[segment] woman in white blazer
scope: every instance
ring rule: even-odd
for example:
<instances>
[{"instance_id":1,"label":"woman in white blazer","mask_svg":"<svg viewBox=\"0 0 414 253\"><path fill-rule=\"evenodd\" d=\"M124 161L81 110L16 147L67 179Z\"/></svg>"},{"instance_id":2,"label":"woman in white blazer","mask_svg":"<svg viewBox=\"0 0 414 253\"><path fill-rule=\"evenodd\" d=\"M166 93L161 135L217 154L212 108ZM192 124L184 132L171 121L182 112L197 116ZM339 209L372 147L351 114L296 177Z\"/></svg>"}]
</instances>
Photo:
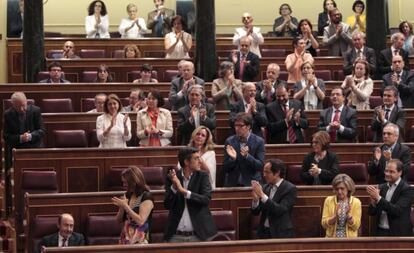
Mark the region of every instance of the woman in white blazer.
<instances>
[{"instance_id":1,"label":"woman in white blazer","mask_svg":"<svg viewBox=\"0 0 414 253\"><path fill-rule=\"evenodd\" d=\"M109 29L109 20L105 4L99 0L91 2L88 8L88 16L85 17L85 29L87 38L110 38Z\"/></svg>"}]
</instances>

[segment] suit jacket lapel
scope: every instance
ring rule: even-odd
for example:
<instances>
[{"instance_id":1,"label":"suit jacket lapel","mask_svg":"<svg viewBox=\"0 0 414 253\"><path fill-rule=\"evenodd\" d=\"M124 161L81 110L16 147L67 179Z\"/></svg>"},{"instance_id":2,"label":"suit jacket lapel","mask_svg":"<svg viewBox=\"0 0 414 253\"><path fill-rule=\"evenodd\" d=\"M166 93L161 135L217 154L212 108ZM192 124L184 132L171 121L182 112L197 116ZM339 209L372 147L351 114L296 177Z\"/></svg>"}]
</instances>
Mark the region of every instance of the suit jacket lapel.
<instances>
[{"instance_id":1,"label":"suit jacket lapel","mask_svg":"<svg viewBox=\"0 0 414 253\"><path fill-rule=\"evenodd\" d=\"M346 106L344 106L340 116L340 122L345 122L346 116L348 109Z\"/></svg>"},{"instance_id":2,"label":"suit jacket lapel","mask_svg":"<svg viewBox=\"0 0 414 253\"><path fill-rule=\"evenodd\" d=\"M326 119L326 126L328 126L332 119L332 115L333 109L331 106L327 111L326 117L325 121Z\"/></svg>"}]
</instances>

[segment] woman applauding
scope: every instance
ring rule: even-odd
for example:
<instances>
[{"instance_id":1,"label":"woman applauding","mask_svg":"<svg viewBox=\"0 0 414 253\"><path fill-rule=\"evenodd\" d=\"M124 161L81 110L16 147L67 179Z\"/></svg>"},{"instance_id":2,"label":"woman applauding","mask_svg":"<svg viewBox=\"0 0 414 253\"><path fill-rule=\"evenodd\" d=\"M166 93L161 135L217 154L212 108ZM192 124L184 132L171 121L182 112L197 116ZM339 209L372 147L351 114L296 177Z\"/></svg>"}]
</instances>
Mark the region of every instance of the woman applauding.
<instances>
[{"instance_id":1,"label":"woman applauding","mask_svg":"<svg viewBox=\"0 0 414 253\"><path fill-rule=\"evenodd\" d=\"M109 19L107 13L106 7L103 1L98 0L91 2L88 8L88 15L85 19L85 23L86 37L89 38L110 38L109 29Z\"/></svg>"}]
</instances>

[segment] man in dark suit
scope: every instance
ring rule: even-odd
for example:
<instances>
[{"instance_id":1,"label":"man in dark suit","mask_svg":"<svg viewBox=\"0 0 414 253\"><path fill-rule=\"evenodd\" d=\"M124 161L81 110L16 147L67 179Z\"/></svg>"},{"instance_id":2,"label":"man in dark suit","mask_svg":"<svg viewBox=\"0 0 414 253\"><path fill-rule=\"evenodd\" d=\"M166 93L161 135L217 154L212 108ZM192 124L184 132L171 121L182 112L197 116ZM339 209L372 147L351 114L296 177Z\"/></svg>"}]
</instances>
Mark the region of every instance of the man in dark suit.
<instances>
[{"instance_id":1,"label":"man in dark suit","mask_svg":"<svg viewBox=\"0 0 414 253\"><path fill-rule=\"evenodd\" d=\"M164 7L164 0L154 0L155 7L156 9L148 13L147 26L147 28L152 30L152 36L155 37L163 37L168 33L172 31L171 23L171 19L175 14L174 10L169 9Z\"/></svg>"},{"instance_id":2,"label":"man in dark suit","mask_svg":"<svg viewBox=\"0 0 414 253\"><path fill-rule=\"evenodd\" d=\"M173 110L176 111L188 103L187 96L189 87L195 84L204 85L204 80L195 76L194 75L194 65L191 61L186 61L181 64L180 77L172 80L169 95L169 99L173 107Z\"/></svg>"},{"instance_id":3,"label":"man in dark suit","mask_svg":"<svg viewBox=\"0 0 414 253\"><path fill-rule=\"evenodd\" d=\"M308 128L308 121L305 115L300 101L289 99L288 91L284 85L279 85L276 89L276 94L277 100L271 103L266 106L266 112L268 119L268 128L270 139L270 143L274 144L281 143L304 143L304 137L301 130Z\"/></svg>"},{"instance_id":4,"label":"man in dark suit","mask_svg":"<svg viewBox=\"0 0 414 253\"><path fill-rule=\"evenodd\" d=\"M38 82L41 83L70 83L70 81L66 80L63 75L62 66L59 62L52 62L48 67L49 74L49 78L44 79Z\"/></svg>"},{"instance_id":5,"label":"man in dark suit","mask_svg":"<svg viewBox=\"0 0 414 253\"><path fill-rule=\"evenodd\" d=\"M225 172L225 178L224 187L249 186L251 185L251 180L261 181L262 175L263 163L265 155L265 149L264 140L260 137L252 133L251 134L252 122L252 117L246 113L242 112L236 115L235 123L234 125L236 134L226 139L223 165L223 169Z\"/></svg>"},{"instance_id":6,"label":"man in dark suit","mask_svg":"<svg viewBox=\"0 0 414 253\"><path fill-rule=\"evenodd\" d=\"M371 77L376 73L377 63L374 49L365 46L366 36L364 32L356 31L352 35L353 48L345 55L344 60L344 75L348 75L352 74L353 66L356 59L359 58L365 59L369 64Z\"/></svg>"},{"instance_id":7,"label":"man in dark suit","mask_svg":"<svg viewBox=\"0 0 414 253\"><path fill-rule=\"evenodd\" d=\"M409 68L409 65L408 52L406 51L402 48L404 44L405 38L405 36L401 33L394 33L391 37L392 46L389 48L382 50L379 55L378 60L378 71L380 75L380 76L395 71L392 66L393 56L398 55L400 55L403 59L406 70L410 69Z\"/></svg>"},{"instance_id":8,"label":"man in dark suit","mask_svg":"<svg viewBox=\"0 0 414 253\"><path fill-rule=\"evenodd\" d=\"M40 108L36 106L27 104L27 98L23 92L14 92L11 97L12 107L7 110L4 114L4 123L3 136L7 145L6 154L6 168L10 168L12 164L12 148L36 148L41 147L43 137L45 134L45 128L42 120Z\"/></svg>"},{"instance_id":9,"label":"man in dark suit","mask_svg":"<svg viewBox=\"0 0 414 253\"><path fill-rule=\"evenodd\" d=\"M243 83L242 89L243 95L243 99L236 103L230 105L230 124L233 129L236 116L239 112L245 112L251 115L253 120L252 128L252 132L257 135L263 138L262 127L265 127L267 124L267 120L265 112L265 107L262 103L255 101L256 93L256 87L254 83L250 82L245 82L247 83Z\"/></svg>"},{"instance_id":10,"label":"man in dark suit","mask_svg":"<svg viewBox=\"0 0 414 253\"><path fill-rule=\"evenodd\" d=\"M330 135L331 139L331 143L335 143L354 142L357 136L357 111L343 104L345 99L343 88L337 87L332 90L330 97L331 102L332 106L328 108L323 110L320 114L320 118L318 126L318 131L327 131Z\"/></svg>"},{"instance_id":11,"label":"man in dark suit","mask_svg":"<svg viewBox=\"0 0 414 253\"><path fill-rule=\"evenodd\" d=\"M257 76L258 76L260 67L260 60L258 56L250 51L251 41L249 37L245 36L240 39L240 51L234 50L229 57L229 61L233 62L235 66L234 75L237 79L244 81L254 81Z\"/></svg>"},{"instance_id":12,"label":"man in dark suit","mask_svg":"<svg viewBox=\"0 0 414 253\"><path fill-rule=\"evenodd\" d=\"M383 88L390 86L395 86L398 90L398 97L397 104L399 107L410 108L414 108L414 73L404 69L405 64L402 57L400 55L396 55L392 57L392 67L393 71L386 74L382 77L383 81Z\"/></svg>"},{"instance_id":13,"label":"man in dark suit","mask_svg":"<svg viewBox=\"0 0 414 253\"><path fill-rule=\"evenodd\" d=\"M169 216L164 235L164 240L170 242L185 242L204 241L216 234L216 227L208 206L211 199L211 185L209 179L209 175L200 169L200 154L198 149L191 147L186 147L179 150L178 157L180 165L182 169L176 172L172 169L168 174L165 189L164 207L169 211Z\"/></svg>"},{"instance_id":14,"label":"man in dark suit","mask_svg":"<svg viewBox=\"0 0 414 253\"><path fill-rule=\"evenodd\" d=\"M177 121L179 137L181 137L180 142L181 145L187 145L190 140L192 131L201 125L205 126L213 132L216 126L216 120L214 106L209 103L203 103L205 96L203 86L199 85L192 85L188 90L188 97L189 103L183 107L178 110L178 123Z\"/></svg>"},{"instance_id":15,"label":"man in dark suit","mask_svg":"<svg viewBox=\"0 0 414 253\"><path fill-rule=\"evenodd\" d=\"M266 79L258 82L256 84L257 91L256 100L265 104L265 105L276 100L275 91L277 86L280 85L287 85L287 84L284 80L280 80L279 77L280 71L280 67L278 64L274 63L270 63L267 67L266 74Z\"/></svg>"},{"instance_id":16,"label":"man in dark suit","mask_svg":"<svg viewBox=\"0 0 414 253\"><path fill-rule=\"evenodd\" d=\"M368 209L368 214L372 216L376 216L376 227L375 236L413 236L413 230L410 217L414 194L414 189L405 181L400 178L403 172L403 164L398 159L393 159L388 162L385 172L385 178L386 182L378 186L368 186L367 191L371 199L371 203Z\"/></svg>"},{"instance_id":17,"label":"man in dark suit","mask_svg":"<svg viewBox=\"0 0 414 253\"><path fill-rule=\"evenodd\" d=\"M398 96L398 89L394 86L386 86L383 92L383 105L379 106L375 108L373 118L371 122L371 130L374 134L373 139L374 142L382 142L383 140L382 135L383 131L383 127L389 122L396 124L399 128L400 134L399 140L402 141L406 122L406 112L396 104Z\"/></svg>"},{"instance_id":18,"label":"man in dark suit","mask_svg":"<svg viewBox=\"0 0 414 253\"><path fill-rule=\"evenodd\" d=\"M403 164L402 178L406 181L408 178L408 174L410 166L411 160L411 152L409 147L403 144L398 141L399 137L399 127L392 123L387 123L383 129L383 139L384 143L380 146L375 148L373 155L373 159L369 162L368 171L371 176L375 176L376 180L376 183L380 184L385 182L386 179L384 175L384 171L386 167L387 162L392 159L396 159L400 160Z\"/></svg>"},{"instance_id":19,"label":"man in dark suit","mask_svg":"<svg viewBox=\"0 0 414 253\"><path fill-rule=\"evenodd\" d=\"M35 251L40 252L43 247L61 247L76 246L80 246L85 245L85 240L83 235L75 232L73 232L74 226L74 220L71 214L64 213L59 216L57 226L59 230L58 232L50 235L44 236Z\"/></svg>"},{"instance_id":20,"label":"man in dark suit","mask_svg":"<svg viewBox=\"0 0 414 253\"><path fill-rule=\"evenodd\" d=\"M270 159L265 162L263 173L266 184L262 187L258 181L252 181L252 197L253 195L252 211L253 215L257 215L261 213L260 224L258 230L258 238L262 239L279 238L290 238L294 237L294 231L291 219L291 212L296 201L297 195L297 188L291 183L284 179L286 172L286 167L282 160L276 159Z\"/></svg>"}]
</instances>

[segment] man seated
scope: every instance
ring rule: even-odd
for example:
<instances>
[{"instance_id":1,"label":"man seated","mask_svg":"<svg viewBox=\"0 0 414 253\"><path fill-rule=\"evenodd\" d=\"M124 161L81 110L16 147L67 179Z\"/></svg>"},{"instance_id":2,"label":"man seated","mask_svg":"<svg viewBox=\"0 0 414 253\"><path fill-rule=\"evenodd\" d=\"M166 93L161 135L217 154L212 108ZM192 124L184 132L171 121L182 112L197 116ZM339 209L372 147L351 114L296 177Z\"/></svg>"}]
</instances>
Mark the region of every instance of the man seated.
<instances>
[{"instance_id":1,"label":"man seated","mask_svg":"<svg viewBox=\"0 0 414 253\"><path fill-rule=\"evenodd\" d=\"M194 76L194 65L191 61L186 61L181 64L181 76L173 80L172 79L169 95L169 99L172 105L174 110L176 111L182 107L187 104L188 88L195 84L204 85L204 80L198 77Z\"/></svg>"},{"instance_id":2,"label":"man seated","mask_svg":"<svg viewBox=\"0 0 414 253\"><path fill-rule=\"evenodd\" d=\"M95 95L94 102L95 108L91 110L87 111L87 113L100 113L104 112L104 104L107 97L107 95L103 93L97 93L99 94Z\"/></svg>"},{"instance_id":3,"label":"man seated","mask_svg":"<svg viewBox=\"0 0 414 253\"><path fill-rule=\"evenodd\" d=\"M132 89L129 96L129 105L126 106L122 108L122 111L125 112L138 112L138 111L147 107L145 94L144 93L142 90L138 89Z\"/></svg>"},{"instance_id":4,"label":"man seated","mask_svg":"<svg viewBox=\"0 0 414 253\"><path fill-rule=\"evenodd\" d=\"M260 223L257 233L259 239L280 238L294 238L294 231L293 224L291 220L291 213L297 197L297 190L295 186L285 179L286 169L284 162L278 159L271 159L264 162L263 175L266 183L263 187L258 181L252 181L252 194L253 198L252 207L252 211L253 215L259 215L261 212Z\"/></svg>"},{"instance_id":5,"label":"man seated","mask_svg":"<svg viewBox=\"0 0 414 253\"><path fill-rule=\"evenodd\" d=\"M374 142L382 142L383 140L382 136L383 132L383 128L386 124L390 122L395 124L399 127L400 135L400 141L402 141L406 122L406 112L401 108L397 105L398 95L398 89L394 86L385 86L382 99L384 104L375 108L373 118L371 122L371 130L374 134L373 139Z\"/></svg>"},{"instance_id":6,"label":"man seated","mask_svg":"<svg viewBox=\"0 0 414 253\"><path fill-rule=\"evenodd\" d=\"M85 240L83 235L75 232L73 232L74 226L74 220L71 214L64 213L59 216L57 226L59 230L58 232L50 235L44 236L41 241L36 251L40 253L44 247L61 247L76 246L80 246L85 245Z\"/></svg>"},{"instance_id":7,"label":"man seated","mask_svg":"<svg viewBox=\"0 0 414 253\"><path fill-rule=\"evenodd\" d=\"M372 159L369 163L368 170L370 176L375 176L376 183L380 184L386 182L384 171L385 171L386 165L391 159L397 159L401 161L403 165L402 175L401 176L403 180L407 181L411 160L411 152L409 147L403 144L398 141L399 137L399 127L392 123L388 123L383 129L383 144L380 146L375 148Z\"/></svg>"},{"instance_id":8,"label":"man seated","mask_svg":"<svg viewBox=\"0 0 414 253\"><path fill-rule=\"evenodd\" d=\"M44 79L38 82L41 83L69 83L71 82L63 78L62 65L58 62L52 62L48 67L49 74L49 78Z\"/></svg>"},{"instance_id":9,"label":"man seated","mask_svg":"<svg viewBox=\"0 0 414 253\"><path fill-rule=\"evenodd\" d=\"M233 62L235 67L234 74L236 78L245 81L254 81L259 73L260 67L260 60L257 55L250 51L251 41L250 37L245 36L240 39L240 50L233 50L229 57L229 61Z\"/></svg>"},{"instance_id":10,"label":"man seated","mask_svg":"<svg viewBox=\"0 0 414 253\"><path fill-rule=\"evenodd\" d=\"M175 11L164 7L164 0L154 0L155 8L156 9L148 13L147 26L147 28L152 30L152 36L155 37L163 37L167 34L172 31L171 22L171 18L175 15Z\"/></svg>"},{"instance_id":11,"label":"man seated","mask_svg":"<svg viewBox=\"0 0 414 253\"><path fill-rule=\"evenodd\" d=\"M80 57L79 56L75 54L75 44L71 41L66 41L63 45L63 52L61 53L57 53L52 55L52 58L57 59L80 59Z\"/></svg>"},{"instance_id":12,"label":"man seated","mask_svg":"<svg viewBox=\"0 0 414 253\"><path fill-rule=\"evenodd\" d=\"M203 86L196 84L189 87L188 92L188 101L190 102L178 110L178 123L177 121L179 136L181 136L180 145L188 145L191 137L191 133L192 133L194 129L202 125L208 128L213 132L216 126L216 119L214 105L208 103L204 103L205 94Z\"/></svg>"},{"instance_id":13,"label":"man seated","mask_svg":"<svg viewBox=\"0 0 414 253\"><path fill-rule=\"evenodd\" d=\"M408 70L404 69L405 63L401 55L396 55L392 57L392 71L386 74L382 77L383 81L383 88L389 86L393 86L398 89L397 106L405 108L414 108L414 74Z\"/></svg>"},{"instance_id":14,"label":"man seated","mask_svg":"<svg viewBox=\"0 0 414 253\"><path fill-rule=\"evenodd\" d=\"M305 115L300 101L292 99L289 99L288 91L284 85L279 85L276 89L276 94L277 100L271 103L266 106L266 112L268 120L268 128L270 139L270 143L274 144L291 143L304 143L304 138L302 133L302 129L308 129L308 121Z\"/></svg>"},{"instance_id":15,"label":"man seated","mask_svg":"<svg viewBox=\"0 0 414 253\"><path fill-rule=\"evenodd\" d=\"M208 174L200 169L200 153L198 149L193 147L184 147L179 150L178 157L179 163L182 169L177 172L173 169L169 171L165 187L164 208L169 210L169 214L164 235L164 241L171 242L189 242L204 241L213 236L217 233L215 224L209 208L209 203L211 199L211 192L212 190Z\"/></svg>"},{"instance_id":16,"label":"man seated","mask_svg":"<svg viewBox=\"0 0 414 253\"><path fill-rule=\"evenodd\" d=\"M392 44L390 48L383 49L380 53L378 59L378 70L380 75L384 75L391 72L395 71L395 70L392 65L393 60L395 55L396 56L397 55L401 56L404 62L403 69L405 65L405 70L409 70L409 65L408 52L403 49L404 42L405 40L405 36L401 33L393 33L395 34L391 35L391 40Z\"/></svg>"},{"instance_id":17,"label":"man seated","mask_svg":"<svg viewBox=\"0 0 414 253\"><path fill-rule=\"evenodd\" d=\"M377 186L371 185L367 186L367 192L369 195L371 204L369 205L368 212L369 216L376 216L376 225L375 236L397 236L395 237L409 236L413 236L413 229L410 217L414 194L414 189L405 181L401 178L403 173L404 167L402 162L397 159L388 160L385 171L385 180L386 182Z\"/></svg>"},{"instance_id":18,"label":"man seated","mask_svg":"<svg viewBox=\"0 0 414 253\"><path fill-rule=\"evenodd\" d=\"M330 25L324 28L323 43L328 49L329 53L329 56L345 56L347 52L352 44L351 34L350 31L350 27L346 23L342 22L342 15L337 8L333 8L333 9L329 11Z\"/></svg>"},{"instance_id":19,"label":"man seated","mask_svg":"<svg viewBox=\"0 0 414 253\"><path fill-rule=\"evenodd\" d=\"M244 112L250 115L253 119L252 130L253 133L263 138L262 127L265 127L267 124L267 118L265 112L265 105L255 100L256 94L256 87L254 83L250 82L245 82L242 87L243 99L238 102L231 104L230 109L230 124L233 129L234 125L236 116L239 112Z\"/></svg>"},{"instance_id":20,"label":"man seated","mask_svg":"<svg viewBox=\"0 0 414 253\"><path fill-rule=\"evenodd\" d=\"M264 140L251 132L253 121L251 116L243 111L236 115L234 126L236 134L227 138L225 142L225 148L223 165L223 169L225 172L225 178L224 187L250 186L252 180L261 181L262 177L263 162L265 155L265 149Z\"/></svg>"},{"instance_id":21,"label":"man seated","mask_svg":"<svg viewBox=\"0 0 414 253\"><path fill-rule=\"evenodd\" d=\"M343 70L345 75L351 75L354 63L357 58L365 59L369 64L372 77L376 73L376 69L377 65L375 52L374 49L370 48L365 45L366 41L366 37L365 33L359 31L355 31L357 32L352 33L352 38L353 48L345 55L344 60L344 68Z\"/></svg>"},{"instance_id":22,"label":"man seated","mask_svg":"<svg viewBox=\"0 0 414 253\"><path fill-rule=\"evenodd\" d=\"M330 135L330 143L335 143L354 142L357 136L357 112L353 108L349 107L344 104L345 99L344 94L344 90L339 87L335 87L331 92L330 98L332 106L328 108L323 110L320 114L320 118L318 128L319 131L327 131Z\"/></svg>"},{"instance_id":23,"label":"man seated","mask_svg":"<svg viewBox=\"0 0 414 253\"><path fill-rule=\"evenodd\" d=\"M240 51L241 47L241 38L246 36L249 37L250 41L251 41L250 48L249 50L260 58L261 58L261 55L259 45L264 43L264 39L262 35L259 27L254 27L253 24L253 18L251 14L249 13L244 13L242 16L243 27L237 28L236 27L235 33L233 37L233 44L237 46Z\"/></svg>"},{"instance_id":24,"label":"man seated","mask_svg":"<svg viewBox=\"0 0 414 253\"><path fill-rule=\"evenodd\" d=\"M286 81L282 80L279 79L280 70L280 66L278 64L274 63L270 63L267 67L266 74L266 79L258 82L256 84L257 91L256 100L265 104L265 105L276 100L275 91L277 86L283 84L283 85L287 85Z\"/></svg>"},{"instance_id":25,"label":"man seated","mask_svg":"<svg viewBox=\"0 0 414 253\"><path fill-rule=\"evenodd\" d=\"M7 145L6 154L6 168L10 168L12 164L12 149L14 148L18 149L23 148L37 148L42 146L42 140L46 131L43 123L40 108L36 106L27 104L27 98L23 92L14 92L11 97L12 107L7 110L4 114L4 121L3 136Z\"/></svg>"}]
</instances>

